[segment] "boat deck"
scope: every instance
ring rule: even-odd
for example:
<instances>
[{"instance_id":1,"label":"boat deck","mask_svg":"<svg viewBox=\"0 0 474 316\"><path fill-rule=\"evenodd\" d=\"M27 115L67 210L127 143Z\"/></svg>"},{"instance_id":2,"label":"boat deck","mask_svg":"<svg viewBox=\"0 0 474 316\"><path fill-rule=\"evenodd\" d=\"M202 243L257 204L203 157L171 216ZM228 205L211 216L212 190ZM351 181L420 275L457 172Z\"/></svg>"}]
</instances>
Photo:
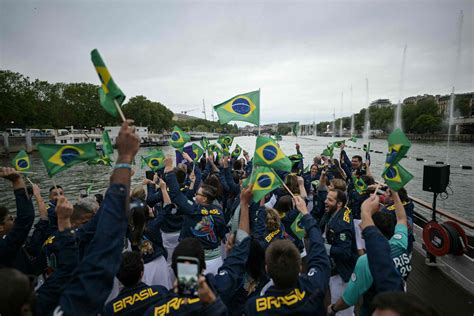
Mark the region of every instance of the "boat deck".
<instances>
[{"instance_id":1,"label":"boat deck","mask_svg":"<svg viewBox=\"0 0 474 316\"><path fill-rule=\"evenodd\" d=\"M417 251L413 251L412 262L412 271L408 279L407 290L408 292L417 296L427 304L430 304L442 315L470 316L474 315L474 294L466 290L450 278L436 267L426 265L424 256Z\"/></svg>"}]
</instances>

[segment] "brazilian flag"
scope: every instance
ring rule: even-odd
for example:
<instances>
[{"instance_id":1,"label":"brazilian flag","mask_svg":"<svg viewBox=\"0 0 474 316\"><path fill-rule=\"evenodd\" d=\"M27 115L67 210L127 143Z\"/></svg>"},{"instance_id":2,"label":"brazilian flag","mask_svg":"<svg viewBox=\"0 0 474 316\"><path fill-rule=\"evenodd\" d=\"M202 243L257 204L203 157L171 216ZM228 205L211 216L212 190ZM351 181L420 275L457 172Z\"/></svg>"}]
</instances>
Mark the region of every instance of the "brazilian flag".
<instances>
[{"instance_id":1,"label":"brazilian flag","mask_svg":"<svg viewBox=\"0 0 474 316\"><path fill-rule=\"evenodd\" d=\"M389 135L388 140L388 154L386 158L386 163L392 166L398 163L406 154L411 146L410 142L405 135L401 130L402 129L397 128Z\"/></svg>"},{"instance_id":2,"label":"brazilian flag","mask_svg":"<svg viewBox=\"0 0 474 316\"><path fill-rule=\"evenodd\" d=\"M260 91L258 90L247 93L242 94L235 96L228 100L213 107L217 113L219 118L220 125L227 123L231 121L243 121L251 123L257 125L260 123L259 117L260 111Z\"/></svg>"},{"instance_id":3,"label":"brazilian flag","mask_svg":"<svg viewBox=\"0 0 474 316\"><path fill-rule=\"evenodd\" d=\"M58 173L67 169L76 164L89 161L97 158L98 156L96 149L96 145L93 141L88 143L69 145L45 144L39 144L37 147L41 158L47 170L49 176L51 177Z\"/></svg>"},{"instance_id":4,"label":"brazilian flag","mask_svg":"<svg viewBox=\"0 0 474 316\"><path fill-rule=\"evenodd\" d=\"M88 165L102 165L112 167L112 162L109 156L101 156L88 161L87 162Z\"/></svg>"},{"instance_id":5,"label":"brazilian flag","mask_svg":"<svg viewBox=\"0 0 474 316\"><path fill-rule=\"evenodd\" d=\"M192 151L194 155L193 156L195 157L192 157L194 162L195 162L199 161L202 156L204 152L204 150L198 145L193 143L192 146Z\"/></svg>"},{"instance_id":6,"label":"brazilian flag","mask_svg":"<svg viewBox=\"0 0 474 316\"><path fill-rule=\"evenodd\" d=\"M357 138L354 134L353 137L352 135L350 139L347 140L355 143L357 142Z\"/></svg>"},{"instance_id":7,"label":"brazilian flag","mask_svg":"<svg viewBox=\"0 0 474 316\"><path fill-rule=\"evenodd\" d=\"M258 136L257 138L254 159L254 164L260 166L265 166L285 171L290 172L292 167L292 163L290 159L286 156L276 143L275 141L268 137Z\"/></svg>"},{"instance_id":8,"label":"brazilian flag","mask_svg":"<svg viewBox=\"0 0 474 316\"><path fill-rule=\"evenodd\" d=\"M343 141L337 141L332 144L332 147L335 148L337 147L338 148L343 144L345 144L345 140L341 140Z\"/></svg>"},{"instance_id":9,"label":"brazilian flag","mask_svg":"<svg viewBox=\"0 0 474 316\"><path fill-rule=\"evenodd\" d=\"M238 159L242 152L242 149L237 143L234 149L231 154L231 157L235 159Z\"/></svg>"},{"instance_id":10,"label":"brazilian flag","mask_svg":"<svg viewBox=\"0 0 474 316\"><path fill-rule=\"evenodd\" d=\"M97 49L91 50L91 59L98 74L102 85L99 89L99 96L100 102L103 108L110 114L115 117L119 116L118 115L118 111L115 104L116 101L120 107L124 101L126 97L119 87L116 85L109 72Z\"/></svg>"},{"instance_id":11,"label":"brazilian flag","mask_svg":"<svg viewBox=\"0 0 474 316\"><path fill-rule=\"evenodd\" d=\"M305 235L305 230L302 226L301 220L303 216L300 212L293 222L291 226L291 229L298 239L303 239L303 238Z\"/></svg>"},{"instance_id":12,"label":"brazilian flag","mask_svg":"<svg viewBox=\"0 0 474 316\"><path fill-rule=\"evenodd\" d=\"M386 163L385 165L385 169L382 174L383 178L387 184L392 190L397 191L404 187L408 182L412 180L413 176L407 170L397 163L393 165Z\"/></svg>"},{"instance_id":13,"label":"brazilian flag","mask_svg":"<svg viewBox=\"0 0 474 316\"><path fill-rule=\"evenodd\" d=\"M367 185L363 179L361 178L355 177L357 176L352 176L352 180L353 180L354 187L359 194L361 194L365 193L367 189Z\"/></svg>"},{"instance_id":14,"label":"brazilian flag","mask_svg":"<svg viewBox=\"0 0 474 316\"><path fill-rule=\"evenodd\" d=\"M165 156L162 150L157 150L150 152L147 156L143 157L142 155L141 160L142 158L142 163L141 167L148 166L151 170L156 172L156 171L165 167L164 162Z\"/></svg>"},{"instance_id":15,"label":"brazilian flag","mask_svg":"<svg viewBox=\"0 0 474 316\"><path fill-rule=\"evenodd\" d=\"M186 143L190 141L191 137L178 127L174 125L174 128L172 132L170 142L169 140L170 145L177 149L181 151Z\"/></svg>"},{"instance_id":16,"label":"brazilian flag","mask_svg":"<svg viewBox=\"0 0 474 316\"><path fill-rule=\"evenodd\" d=\"M328 145L326 149L324 149L322 154L323 156L332 158L334 154L334 147L332 145Z\"/></svg>"},{"instance_id":17,"label":"brazilian flag","mask_svg":"<svg viewBox=\"0 0 474 316\"><path fill-rule=\"evenodd\" d=\"M109 156L114 153L113 148L108 132L106 131L105 130L102 134L102 151L105 156Z\"/></svg>"},{"instance_id":18,"label":"brazilian flag","mask_svg":"<svg viewBox=\"0 0 474 316\"><path fill-rule=\"evenodd\" d=\"M271 168L265 167L256 167L253 171L248 181L246 181L246 185L254 184L252 189L253 197L253 201L256 202L260 201L265 195L282 186L283 182L275 172Z\"/></svg>"},{"instance_id":19,"label":"brazilian flag","mask_svg":"<svg viewBox=\"0 0 474 316\"><path fill-rule=\"evenodd\" d=\"M224 154L220 147L216 144L209 144L207 149L208 153L209 156L213 157L212 153L217 153L217 160L219 160L223 155Z\"/></svg>"},{"instance_id":20,"label":"brazilian flag","mask_svg":"<svg viewBox=\"0 0 474 316\"><path fill-rule=\"evenodd\" d=\"M219 143L222 147L223 148L230 148L233 142L234 137L229 135L223 135L218 137L217 143Z\"/></svg>"},{"instance_id":21,"label":"brazilian flag","mask_svg":"<svg viewBox=\"0 0 474 316\"><path fill-rule=\"evenodd\" d=\"M25 150L22 150L13 158L12 163L13 167L18 171L28 171L31 167L31 165L29 157Z\"/></svg>"},{"instance_id":22,"label":"brazilian flag","mask_svg":"<svg viewBox=\"0 0 474 316\"><path fill-rule=\"evenodd\" d=\"M200 139L200 143L203 149L206 150L207 150L208 146L209 146L210 142L208 138L203 136L201 140Z\"/></svg>"}]
</instances>

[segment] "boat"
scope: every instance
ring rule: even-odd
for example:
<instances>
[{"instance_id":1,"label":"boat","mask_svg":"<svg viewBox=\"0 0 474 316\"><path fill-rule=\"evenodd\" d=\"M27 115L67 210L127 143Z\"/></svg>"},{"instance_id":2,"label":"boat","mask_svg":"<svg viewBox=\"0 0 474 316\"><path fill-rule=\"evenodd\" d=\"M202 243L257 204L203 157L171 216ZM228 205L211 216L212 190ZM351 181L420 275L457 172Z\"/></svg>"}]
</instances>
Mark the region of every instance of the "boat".
<instances>
[{"instance_id":1,"label":"boat","mask_svg":"<svg viewBox=\"0 0 474 316\"><path fill-rule=\"evenodd\" d=\"M218 139L220 135L218 133L204 132L190 132L188 133L191 138L192 141L200 140L204 137L205 137L210 140Z\"/></svg>"}]
</instances>

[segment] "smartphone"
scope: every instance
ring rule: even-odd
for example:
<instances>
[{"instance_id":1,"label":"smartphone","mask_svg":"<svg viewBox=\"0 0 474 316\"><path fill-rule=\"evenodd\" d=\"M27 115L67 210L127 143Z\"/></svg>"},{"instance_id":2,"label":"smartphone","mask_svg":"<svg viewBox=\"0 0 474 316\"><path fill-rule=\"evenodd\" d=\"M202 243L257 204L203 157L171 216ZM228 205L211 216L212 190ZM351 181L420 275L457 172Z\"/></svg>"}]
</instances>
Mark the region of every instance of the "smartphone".
<instances>
[{"instance_id":1,"label":"smartphone","mask_svg":"<svg viewBox=\"0 0 474 316\"><path fill-rule=\"evenodd\" d=\"M200 267L198 258L191 257L179 256L177 259L177 274L178 288L178 292L180 296L189 297L198 297L198 279L200 272Z\"/></svg>"},{"instance_id":2,"label":"smartphone","mask_svg":"<svg viewBox=\"0 0 474 316\"><path fill-rule=\"evenodd\" d=\"M145 174L146 179L153 180L154 176L155 172L154 174L154 171L146 171Z\"/></svg>"}]
</instances>

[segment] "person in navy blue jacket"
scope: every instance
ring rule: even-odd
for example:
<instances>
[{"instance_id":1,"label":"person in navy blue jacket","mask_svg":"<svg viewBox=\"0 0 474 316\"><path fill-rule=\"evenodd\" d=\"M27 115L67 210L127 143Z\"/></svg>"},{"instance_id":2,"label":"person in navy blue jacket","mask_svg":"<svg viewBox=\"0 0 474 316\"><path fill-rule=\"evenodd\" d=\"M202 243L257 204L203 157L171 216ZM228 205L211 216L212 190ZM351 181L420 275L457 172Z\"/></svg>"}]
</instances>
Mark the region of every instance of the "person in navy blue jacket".
<instances>
[{"instance_id":1,"label":"person in navy blue jacket","mask_svg":"<svg viewBox=\"0 0 474 316\"><path fill-rule=\"evenodd\" d=\"M14 222L13 216L9 214L8 209L4 207L0 207L0 266L12 267L12 265L17 255L27 238L34 221L34 208L31 199L28 197L25 184L19 173L13 168L2 167L0 171L0 176L12 182L17 208L17 214Z\"/></svg>"},{"instance_id":2,"label":"person in navy blue jacket","mask_svg":"<svg viewBox=\"0 0 474 316\"><path fill-rule=\"evenodd\" d=\"M245 311L245 315L323 315L325 291L328 285L330 270L329 258L325 252L323 238L315 220L308 212L305 201L301 197L295 196L295 203L297 208L303 215L301 222L306 231L309 241L309 249L307 257L308 273L300 275L301 259L299 252L295 246L289 240L275 240L266 251L266 269L273 282L264 288L259 295L248 300Z\"/></svg>"},{"instance_id":3,"label":"person in navy blue jacket","mask_svg":"<svg viewBox=\"0 0 474 316\"><path fill-rule=\"evenodd\" d=\"M331 301L333 304L342 295L353 270L357 259L357 252L355 240L355 235L351 211L346 207L347 199L346 193L337 189L333 189L328 192L326 203L327 212L330 217L326 225L325 230L326 246L327 252L333 262L330 281ZM353 313L353 308L346 310L348 316Z\"/></svg>"},{"instance_id":4,"label":"person in navy blue jacket","mask_svg":"<svg viewBox=\"0 0 474 316\"><path fill-rule=\"evenodd\" d=\"M165 160L165 180L169 188L169 193L171 200L178 208L178 214L182 214L185 217L179 240L189 237L195 237L199 239L206 251L206 261L212 271L217 272L217 268L222 264L222 259L220 253L220 248L221 240L225 239L227 231L224 215L220 206L214 203L216 196L216 188L206 184L201 185L196 194L194 202L190 200L180 191L176 176L173 170L172 161L169 156Z\"/></svg>"},{"instance_id":5,"label":"person in navy blue jacket","mask_svg":"<svg viewBox=\"0 0 474 316\"><path fill-rule=\"evenodd\" d=\"M49 189L49 193L48 212L48 216L50 224L49 227L49 234L55 233L53 232L57 229L57 218L55 210L58 198L64 195L64 191L62 187L58 185L54 186L53 186Z\"/></svg>"}]
</instances>

